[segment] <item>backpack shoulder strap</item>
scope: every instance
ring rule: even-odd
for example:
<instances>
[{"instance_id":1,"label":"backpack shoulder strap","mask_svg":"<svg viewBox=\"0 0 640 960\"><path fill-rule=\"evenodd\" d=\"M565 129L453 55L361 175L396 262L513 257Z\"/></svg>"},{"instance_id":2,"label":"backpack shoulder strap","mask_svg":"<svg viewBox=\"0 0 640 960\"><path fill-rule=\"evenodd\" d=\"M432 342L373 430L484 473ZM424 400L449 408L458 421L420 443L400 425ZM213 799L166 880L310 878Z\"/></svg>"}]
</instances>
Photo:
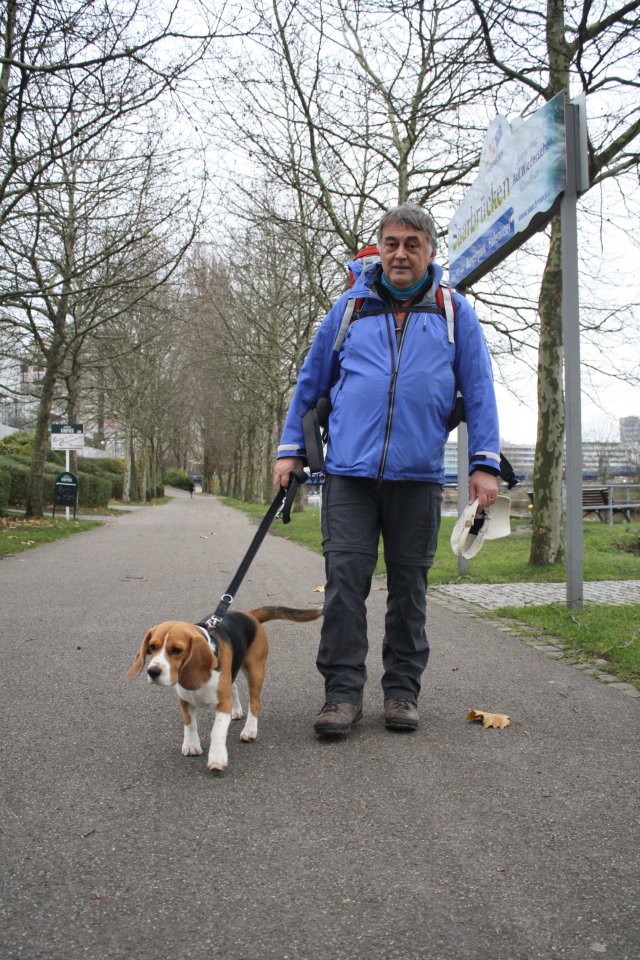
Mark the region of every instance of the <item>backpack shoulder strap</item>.
<instances>
[{"instance_id":1,"label":"backpack shoulder strap","mask_svg":"<svg viewBox=\"0 0 640 960\"><path fill-rule=\"evenodd\" d=\"M363 298L353 298L348 300L345 308L339 329L332 348L333 352L338 353L340 350L349 326L352 321L354 312L359 309L363 302Z\"/></svg>"},{"instance_id":2,"label":"backpack shoulder strap","mask_svg":"<svg viewBox=\"0 0 640 960\"><path fill-rule=\"evenodd\" d=\"M447 322L448 340L451 343L455 343L455 338L454 323L456 310L451 289L447 286L440 285L436 292L436 302L439 307L444 310Z\"/></svg>"},{"instance_id":3,"label":"backpack shoulder strap","mask_svg":"<svg viewBox=\"0 0 640 960\"><path fill-rule=\"evenodd\" d=\"M451 289L445 285L440 285L436 291L435 300L437 307L444 312L447 323L448 339L449 343L455 343L455 318L456 308ZM339 352L350 324L354 318L353 315L355 311L359 310L363 302L363 298L357 299L351 297L347 302L340 326L332 348L333 352Z\"/></svg>"}]
</instances>

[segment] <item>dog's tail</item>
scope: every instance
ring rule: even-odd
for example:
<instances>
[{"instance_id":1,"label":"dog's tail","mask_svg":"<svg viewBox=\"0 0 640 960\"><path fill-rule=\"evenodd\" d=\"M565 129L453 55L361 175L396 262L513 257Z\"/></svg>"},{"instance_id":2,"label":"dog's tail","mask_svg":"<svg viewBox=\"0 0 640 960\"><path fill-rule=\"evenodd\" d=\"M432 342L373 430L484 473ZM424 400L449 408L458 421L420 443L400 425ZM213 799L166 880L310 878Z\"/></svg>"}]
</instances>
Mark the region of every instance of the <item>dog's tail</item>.
<instances>
[{"instance_id":1,"label":"dog's tail","mask_svg":"<svg viewBox=\"0 0 640 960\"><path fill-rule=\"evenodd\" d=\"M300 609L280 606L266 606L249 611L249 613L262 623L273 620L286 620L298 622L304 622L314 620L321 616L323 611L321 607Z\"/></svg>"}]
</instances>

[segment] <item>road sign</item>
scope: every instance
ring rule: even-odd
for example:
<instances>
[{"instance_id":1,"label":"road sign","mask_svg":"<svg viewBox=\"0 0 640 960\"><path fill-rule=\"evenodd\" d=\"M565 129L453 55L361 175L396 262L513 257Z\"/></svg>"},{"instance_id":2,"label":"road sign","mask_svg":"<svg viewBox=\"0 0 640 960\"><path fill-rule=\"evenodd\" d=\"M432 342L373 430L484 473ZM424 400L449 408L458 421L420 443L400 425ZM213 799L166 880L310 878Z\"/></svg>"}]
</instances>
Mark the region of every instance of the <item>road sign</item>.
<instances>
[{"instance_id":1,"label":"road sign","mask_svg":"<svg viewBox=\"0 0 640 960\"><path fill-rule=\"evenodd\" d=\"M51 424L51 446L53 450L82 450L84 447L84 439L83 424Z\"/></svg>"}]
</instances>

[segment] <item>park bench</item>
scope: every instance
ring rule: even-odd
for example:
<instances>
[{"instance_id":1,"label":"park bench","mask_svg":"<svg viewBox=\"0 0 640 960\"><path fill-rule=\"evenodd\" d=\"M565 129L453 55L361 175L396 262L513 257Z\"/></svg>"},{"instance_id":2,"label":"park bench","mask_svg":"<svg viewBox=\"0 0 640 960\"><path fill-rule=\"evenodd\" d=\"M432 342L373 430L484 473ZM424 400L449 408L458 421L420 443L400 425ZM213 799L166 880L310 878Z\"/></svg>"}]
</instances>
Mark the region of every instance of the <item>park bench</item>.
<instances>
[{"instance_id":1,"label":"park bench","mask_svg":"<svg viewBox=\"0 0 640 960\"><path fill-rule=\"evenodd\" d=\"M613 522L613 514L618 513L623 514L627 522L631 522L631 514L633 510L640 510L640 501L633 501L629 500L621 501L612 498L612 486L582 487L582 508L584 513L594 512L600 521ZM531 507L533 504L533 491L529 491L528 495Z\"/></svg>"}]
</instances>

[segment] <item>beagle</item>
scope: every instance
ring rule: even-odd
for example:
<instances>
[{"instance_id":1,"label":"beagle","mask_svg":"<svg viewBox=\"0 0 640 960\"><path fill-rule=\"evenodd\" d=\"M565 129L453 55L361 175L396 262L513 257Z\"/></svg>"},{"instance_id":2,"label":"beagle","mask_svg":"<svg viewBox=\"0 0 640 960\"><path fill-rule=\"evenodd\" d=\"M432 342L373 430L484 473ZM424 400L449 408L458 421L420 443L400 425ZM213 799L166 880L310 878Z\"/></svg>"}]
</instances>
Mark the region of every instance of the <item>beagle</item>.
<instances>
[{"instance_id":1,"label":"beagle","mask_svg":"<svg viewBox=\"0 0 640 960\"><path fill-rule=\"evenodd\" d=\"M241 718L243 714L235 679L241 667L248 678L249 704L247 718L239 739L245 742L254 741L257 737L260 696L265 674L268 645L263 623L275 619L303 622L314 620L322 614L322 608L299 609L273 606L267 606L246 612L230 612L212 629L208 630L205 625L176 620L165 621L149 629L126 675L130 680L142 672L147 656L152 657L146 670L149 682L161 686L175 686L184 723L183 756L195 756L203 753L198 733L195 708L213 704L215 712L208 757L208 770L224 770L228 764L226 741L231 720Z\"/></svg>"}]
</instances>

